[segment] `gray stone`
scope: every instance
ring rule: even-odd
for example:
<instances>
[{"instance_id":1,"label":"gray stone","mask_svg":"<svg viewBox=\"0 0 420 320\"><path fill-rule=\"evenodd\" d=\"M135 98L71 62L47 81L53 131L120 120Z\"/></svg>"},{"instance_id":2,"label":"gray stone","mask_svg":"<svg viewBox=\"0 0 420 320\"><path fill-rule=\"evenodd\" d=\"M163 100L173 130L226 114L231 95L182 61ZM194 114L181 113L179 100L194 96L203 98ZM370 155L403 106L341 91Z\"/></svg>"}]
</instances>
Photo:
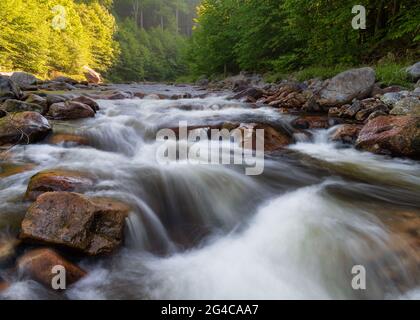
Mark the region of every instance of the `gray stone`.
<instances>
[{"instance_id":1,"label":"gray stone","mask_svg":"<svg viewBox=\"0 0 420 320\"><path fill-rule=\"evenodd\" d=\"M343 72L324 82L324 87L319 94L320 96L318 102L321 106L325 106L330 107L349 103L354 99L363 99L370 95L375 83L375 71L371 68L368 67L364 68L354 69Z\"/></svg>"}]
</instances>

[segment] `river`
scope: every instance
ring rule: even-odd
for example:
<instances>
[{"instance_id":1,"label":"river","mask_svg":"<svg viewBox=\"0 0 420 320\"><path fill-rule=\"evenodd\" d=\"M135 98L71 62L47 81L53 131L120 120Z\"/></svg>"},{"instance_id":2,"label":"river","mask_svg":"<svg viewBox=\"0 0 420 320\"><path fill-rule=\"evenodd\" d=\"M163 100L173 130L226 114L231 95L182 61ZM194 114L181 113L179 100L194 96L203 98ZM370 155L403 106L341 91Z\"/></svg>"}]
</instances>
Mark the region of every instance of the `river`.
<instances>
[{"instance_id":1,"label":"river","mask_svg":"<svg viewBox=\"0 0 420 320\"><path fill-rule=\"evenodd\" d=\"M276 123L287 127L293 118L268 107L254 108L237 101L227 100L222 94L202 98L171 100L98 100L101 109L93 119L54 123L55 132L75 133L89 138L91 146L61 146L41 143L14 147L7 162L16 165L35 164L33 168L0 179L0 232L5 236L16 235L21 220L29 204L21 201L30 177L41 170L59 168L90 172L99 181L87 194L113 197L129 203L134 208L128 219L124 248L109 258L81 259L80 264L90 274L60 295L52 292L33 281L16 276L4 297L15 299L47 299L51 298L88 299L381 299L420 298L420 252L415 251L420 221L420 162L401 159L393 159L342 147L329 141L328 136L334 129L312 131L312 138L297 137L298 142L279 152L266 156L263 175L246 176L242 167L230 165L202 165L179 161L164 165L157 163L156 151L160 144L155 138L159 128L177 128L179 121L188 121L188 125L204 125L227 121ZM366 290L355 290L352 286L353 266L363 266L366 271ZM195 91L191 88L151 86L137 86L139 92Z\"/></svg>"}]
</instances>

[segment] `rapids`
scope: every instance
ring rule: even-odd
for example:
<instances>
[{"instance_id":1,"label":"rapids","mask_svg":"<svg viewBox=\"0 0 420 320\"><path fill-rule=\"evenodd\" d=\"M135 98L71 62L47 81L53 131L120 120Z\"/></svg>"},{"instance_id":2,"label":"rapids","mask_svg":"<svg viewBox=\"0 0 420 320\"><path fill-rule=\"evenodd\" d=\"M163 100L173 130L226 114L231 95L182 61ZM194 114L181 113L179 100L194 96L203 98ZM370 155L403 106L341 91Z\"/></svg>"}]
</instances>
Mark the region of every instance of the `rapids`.
<instances>
[{"instance_id":1,"label":"rapids","mask_svg":"<svg viewBox=\"0 0 420 320\"><path fill-rule=\"evenodd\" d=\"M14 275L12 286L4 293L3 298L22 299L68 298L73 299L379 299L420 298L420 254L412 246L420 235L409 232L419 226L420 212L420 163L402 159L394 159L361 152L329 142L328 137L334 129L314 131L311 139L299 139L286 150L266 157L264 172L261 176L247 176L239 165L201 165L175 160L166 166L156 162L156 151L160 143L155 140L158 129L178 127L178 121L188 121L188 125L211 125L224 122L260 122L288 128L293 118L268 107L257 108L219 96L179 100L140 100L98 101L101 109L94 119L54 123L54 132L75 133L89 138L92 146L62 146L43 143L14 147L2 165L25 166L25 170L0 178L0 236L16 235L28 204L22 200L29 178L41 170L57 168L76 170L93 174L100 181L87 194L113 197L131 204L133 211L128 219L125 246L110 258L80 260L81 264L90 274L61 295L57 295L33 281ZM366 290L352 290L352 270L354 264L366 267ZM163 88L150 86L137 89L156 93ZM170 87L174 91L191 89ZM0 275L5 272L0 265Z\"/></svg>"}]
</instances>

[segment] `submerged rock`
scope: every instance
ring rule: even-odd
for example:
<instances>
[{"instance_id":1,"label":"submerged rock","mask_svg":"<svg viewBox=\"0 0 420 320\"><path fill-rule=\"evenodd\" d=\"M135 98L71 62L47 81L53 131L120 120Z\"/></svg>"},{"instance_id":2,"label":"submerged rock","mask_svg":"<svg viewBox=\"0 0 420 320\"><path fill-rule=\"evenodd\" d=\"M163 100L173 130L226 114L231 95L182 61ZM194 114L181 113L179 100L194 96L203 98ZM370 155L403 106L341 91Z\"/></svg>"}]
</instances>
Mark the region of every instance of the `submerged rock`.
<instances>
[{"instance_id":1,"label":"submerged rock","mask_svg":"<svg viewBox=\"0 0 420 320\"><path fill-rule=\"evenodd\" d=\"M404 156L417 158L420 157L420 117L410 116L380 116L368 122L362 129L356 143L357 148L379 154L387 154L395 156Z\"/></svg>"},{"instance_id":2,"label":"submerged rock","mask_svg":"<svg viewBox=\"0 0 420 320\"><path fill-rule=\"evenodd\" d=\"M85 104L79 102L71 101L65 101L67 102L56 103L52 104L49 109L47 116L53 119L58 120L72 120L91 117L95 117L95 111L89 106Z\"/></svg>"},{"instance_id":3,"label":"submerged rock","mask_svg":"<svg viewBox=\"0 0 420 320\"><path fill-rule=\"evenodd\" d=\"M18 143L23 144L32 143L43 139L50 133L52 129L47 119L37 112L21 112L19 113L9 114L9 115L0 119L0 145L10 144L14 144Z\"/></svg>"},{"instance_id":4,"label":"submerged rock","mask_svg":"<svg viewBox=\"0 0 420 320\"><path fill-rule=\"evenodd\" d=\"M322 106L326 106L328 107L346 104L350 102L354 99L364 99L370 94L375 84L375 71L371 68L361 68L357 69L354 69L343 72L337 75L333 78L325 81L324 88L320 91L318 103Z\"/></svg>"},{"instance_id":5,"label":"submerged rock","mask_svg":"<svg viewBox=\"0 0 420 320\"><path fill-rule=\"evenodd\" d=\"M57 191L66 191L83 192L93 186L94 182L92 177L88 174L69 170L49 170L47 171L43 171L38 173L31 178L26 191L25 198L31 200L36 200L42 193Z\"/></svg>"},{"instance_id":6,"label":"submerged rock","mask_svg":"<svg viewBox=\"0 0 420 320\"><path fill-rule=\"evenodd\" d=\"M0 74L0 102L2 102L9 99L18 99L22 96L22 92L21 92L19 87L7 76L1 76Z\"/></svg>"},{"instance_id":7,"label":"submerged rock","mask_svg":"<svg viewBox=\"0 0 420 320\"><path fill-rule=\"evenodd\" d=\"M16 252L16 248L20 243L21 242L17 239L9 237L2 237L4 238L0 238L0 264L6 263L12 259L15 256Z\"/></svg>"},{"instance_id":8,"label":"submerged rock","mask_svg":"<svg viewBox=\"0 0 420 320\"><path fill-rule=\"evenodd\" d=\"M66 284L68 286L78 281L88 274L83 269L65 259L56 252L50 249L43 248L29 251L19 258L17 262L17 266L20 273L30 277L47 287L52 289L52 279L58 274L53 272L53 268L56 266L62 266L65 268Z\"/></svg>"},{"instance_id":9,"label":"submerged rock","mask_svg":"<svg viewBox=\"0 0 420 320\"><path fill-rule=\"evenodd\" d=\"M0 294L5 291L10 287L10 284L6 282L7 281L1 279L1 276L0 279Z\"/></svg>"},{"instance_id":10,"label":"submerged rock","mask_svg":"<svg viewBox=\"0 0 420 320\"><path fill-rule=\"evenodd\" d=\"M66 134L62 133L64 134L53 134L48 140L49 143L59 145L68 146L85 145L89 145L89 139L85 137L73 134Z\"/></svg>"},{"instance_id":11,"label":"submerged rock","mask_svg":"<svg viewBox=\"0 0 420 320\"><path fill-rule=\"evenodd\" d=\"M92 255L109 254L121 245L123 239L124 223L130 209L127 205L111 199L101 198L93 198L91 199L80 194L68 192L48 192L38 197L35 203L29 208L25 217L22 223L21 239L49 244L63 246L80 251L88 255Z\"/></svg>"},{"instance_id":12,"label":"submerged rock","mask_svg":"<svg viewBox=\"0 0 420 320\"><path fill-rule=\"evenodd\" d=\"M45 109L44 107L34 103L30 103L23 101L12 99L8 99L10 100L6 100L1 106L1 109L9 113L14 113L28 111L38 112L39 113L44 114L46 110Z\"/></svg>"},{"instance_id":13,"label":"submerged rock","mask_svg":"<svg viewBox=\"0 0 420 320\"><path fill-rule=\"evenodd\" d=\"M349 124L343 124L335 131L331 137L331 141L339 142L347 144L354 144L358 137L360 131L362 127L361 125Z\"/></svg>"}]
</instances>

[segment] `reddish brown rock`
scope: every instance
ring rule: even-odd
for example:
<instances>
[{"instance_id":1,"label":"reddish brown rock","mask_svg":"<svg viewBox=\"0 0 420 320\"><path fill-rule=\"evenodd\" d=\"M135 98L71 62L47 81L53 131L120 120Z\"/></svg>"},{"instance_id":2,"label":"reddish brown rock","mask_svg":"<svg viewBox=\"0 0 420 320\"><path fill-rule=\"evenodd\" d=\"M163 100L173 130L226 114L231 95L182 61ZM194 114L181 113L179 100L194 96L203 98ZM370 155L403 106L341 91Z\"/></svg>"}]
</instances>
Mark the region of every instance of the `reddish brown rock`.
<instances>
[{"instance_id":1,"label":"reddish brown rock","mask_svg":"<svg viewBox=\"0 0 420 320\"><path fill-rule=\"evenodd\" d=\"M38 173L31 178L27 188L25 198L31 200L36 200L38 196L46 192L61 191L67 191L82 192L93 186L94 182L92 177L85 173L67 170L51 170L47 171L43 171Z\"/></svg>"},{"instance_id":2,"label":"reddish brown rock","mask_svg":"<svg viewBox=\"0 0 420 320\"><path fill-rule=\"evenodd\" d=\"M368 151L380 154L387 154L395 156L404 156L417 158L420 157L420 117L410 116L379 116L368 122L362 129L356 143L357 148Z\"/></svg>"},{"instance_id":3,"label":"reddish brown rock","mask_svg":"<svg viewBox=\"0 0 420 320\"><path fill-rule=\"evenodd\" d=\"M99 106L97 102L93 99L89 97L85 96L79 96L79 97L71 99L71 101L73 101L81 103L87 105L91 107L94 112L95 110L95 112L99 110Z\"/></svg>"},{"instance_id":4,"label":"reddish brown rock","mask_svg":"<svg viewBox=\"0 0 420 320\"><path fill-rule=\"evenodd\" d=\"M245 147L251 146L252 144L252 149L256 149L258 136L256 130L264 130L263 134L264 140L264 152L270 152L281 149L290 144L294 141L292 134L283 130L277 130L271 126L264 124L260 124L250 123L248 124L242 124L238 129L242 131L243 135L243 140L242 142Z\"/></svg>"},{"instance_id":5,"label":"reddish brown rock","mask_svg":"<svg viewBox=\"0 0 420 320\"><path fill-rule=\"evenodd\" d=\"M20 244L20 240L10 237L2 237L4 238L0 238L0 263L4 263L10 260L15 255L17 246Z\"/></svg>"},{"instance_id":6,"label":"reddish brown rock","mask_svg":"<svg viewBox=\"0 0 420 320\"><path fill-rule=\"evenodd\" d=\"M124 221L130 210L128 206L112 199L100 198L93 198L91 199L80 194L67 192L50 192L39 196L35 203L29 208L25 217L22 223L22 230L20 236L23 240L63 246L91 255L109 254L120 246L123 240Z\"/></svg>"},{"instance_id":7,"label":"reddish brown rock","mask_svg":"<svg viewBox=\"0 0 420 320\"><path fill-rule=\"evenodd\" d=\"M354 144L358 137L360 131L362 127L361 125L348 124L344 124L339 127L334 133L331 138L331 140L338 142L353 144Z\"/></svg>"},{"instance_id":8,"label":"reddish brown rock","mask_svg":"<svg viewBox=\"0 0 420 320\"><path fill-rule=\"evenodd\" d=\"M65 101L67 102L56 103L52 104L49 109L47 116L53 119L58 120L71 120L91 117L95 117L95 111L89 106L83 103L72 101Z\"/></svg>"},{"instance_id":9,"label":"reddish brown rock","mask_svg":"<svg viewBox=\"0 0 420 320\"><path fill-rule=\"evenodd\" d=\"M66 280L66 286L70 285L76 282L85 276L86 272L76 265L68 261L56 252L50 249L43 248L41 249L32 250L26 253L18 259L17 264L19 271L47 287L52 289L52 279L58 274L53 272L53 268L56 266L63 266L65 270Z\"/></svg>"},{"instance_id":10,"label":"reddish brown rock","mask_svg":"<svg viewBox=\"0 0 420 320\"><path fill-rule=\"evenodd\" d=\"M11 286L5 281L0 279L0 294L9 288Z\"/></svg>"},{"instance_id":11,"label":"reddish brown rock","mask_svg":"<svg viewBox=\"0 0 420 320\"><path fill-rule=\"evenodd\" d=\"M84 66L83 69L84 74L86 79L88 82L89 83L98 84L102 82L102 78L100 74L91 68L87 66Z\"/></svg>"},{"instance_id":12,"label":"reddish brown rock","mask_svg":"<svg viewBox=\"0 0 420 320\"><path fill-rule=\"evenodd\" d=\"M89 145L89 139L85 137L73 134L54 134L49 138L48 142L52 144L61 144L65 146L84 145Z\"/></svg>"},{"instance_id":13,"label":"reddish brown rock","mask_svg":"<svg viewBox=\"0 0 420 320\"><path fill-rule=\"evenodd\" d=\"M31 170L36 166L33 164L19 164L7 163L4 163L0 164L0 178L4 178L27 171ZM4 159L0 159L3 160L4 162Z\"/></svg>"},{"instance_id":14,"label":"reddish brown rock","mask_svg":"<svg viewBox=\"0 0 420 320\"><path fill-rule=\"evenodd\" d=\"M318 116L303 116L296 119L292 122L292 126L297 129L304 129L302 130L311 129L324 129L329 128L329 121L328 117Z\"/></svg>"},{"instance_id":15,"label":"reddish brown rock","mask_svg":"<svg viewBox=\"0 0 420 320\"><path fill-rule=\"evenodd\" d=\"M52 129L47 119L37 112L21 112L5 116L7 117L0 118L0 145L14 144L18 143L23 144L31 143L39 141L46 137L50 133Z\"/></svg>"}]
</instances>

